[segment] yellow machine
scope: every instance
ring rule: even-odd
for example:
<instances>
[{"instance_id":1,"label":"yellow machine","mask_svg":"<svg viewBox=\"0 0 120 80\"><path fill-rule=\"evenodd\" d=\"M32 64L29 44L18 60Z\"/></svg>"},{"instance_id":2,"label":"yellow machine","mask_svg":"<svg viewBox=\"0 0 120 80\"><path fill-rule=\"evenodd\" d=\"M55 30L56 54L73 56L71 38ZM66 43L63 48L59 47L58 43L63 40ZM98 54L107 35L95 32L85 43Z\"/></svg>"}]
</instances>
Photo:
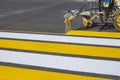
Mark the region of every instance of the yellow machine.
<instances>
[{"instance_id":1,"label":"yellow machine","mask_svg":"<svg viewBox=\"0 0 120 80\"><path fill-rule=\"evenodd\" d=\"M113 22L112 22L114 26L116 29L116 30L120 31L120 1L118 0L98 0L93 3L96 4L96 3L100 6L95 6L94 8L88 9L84 9L81 11L78 9L71 10L66 12L64 16L65 20L64 22L66 26L66 32L72 29L71 24L71 22L75 19L80 15L82 16L82 23L84 27L89 28L93 26L94 24L95 19L100 18L101 22L106 25L108 21L109 18L111 18ZM90 3L90 4L91 5L93 2ZM84 1L87 2L86 0Z\"/></svg>"}]
</instances>

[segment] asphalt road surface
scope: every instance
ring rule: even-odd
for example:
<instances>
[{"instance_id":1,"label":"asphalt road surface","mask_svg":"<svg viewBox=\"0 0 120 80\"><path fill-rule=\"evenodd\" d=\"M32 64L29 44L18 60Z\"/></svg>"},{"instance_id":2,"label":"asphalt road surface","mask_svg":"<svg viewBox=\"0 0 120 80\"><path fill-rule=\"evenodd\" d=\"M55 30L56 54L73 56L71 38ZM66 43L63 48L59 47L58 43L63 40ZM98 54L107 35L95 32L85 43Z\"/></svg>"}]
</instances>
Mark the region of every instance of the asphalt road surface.
<instances>
[{"instance_id":1,"label":"asphalt road surface","mask_svg":"<svg viewBox=\"0 0 120 80\"><path fill-rule=\"evenodd\" d=\"M0 0L0 30L9 30L22 31L26 31L43 32L47 32L60 33L64 33L65 29L63 21L64 21L63 15L64 15L63 11L74 9L81 9L81 8L84 4L85 3L75 0ZM94 30L99 31L102 24L95 24L93 28L87 29L82 26L81 21L81 17L79 17L73 22L72 27L73 29L77 30L81 29L82 30ZM105 27L103 31L116 31L113 26L113 25L110 24L106 27Z\"/></svg>"}]
</instances>

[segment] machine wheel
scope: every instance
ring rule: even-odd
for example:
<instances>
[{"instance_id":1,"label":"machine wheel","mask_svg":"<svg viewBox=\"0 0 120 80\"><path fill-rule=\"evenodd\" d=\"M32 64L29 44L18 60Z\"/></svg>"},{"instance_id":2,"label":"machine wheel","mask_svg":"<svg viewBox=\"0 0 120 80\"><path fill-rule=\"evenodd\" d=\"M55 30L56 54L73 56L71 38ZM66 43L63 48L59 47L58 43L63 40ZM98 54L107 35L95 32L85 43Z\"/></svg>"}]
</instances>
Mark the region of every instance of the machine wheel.
<instances>
[{"instance_id":1,"label":"machine wheel","mask_svg":"<svg viewBox=\"0 0 120 80\"><path fill-rule=\"evenodd\" d=\"M84 27L88 28L93 26L94 22L94 21L91 20L90 17L84 17L83 15L82 19L82 23Z\"/></svg>"},{"instance_id":2,"label":"machine wheel","mask_svg":"<svg viewBox=\"0 0 120 80\"><path fill-rule=\"evenodd\" d=\"M116 15L115 15L113 24L116 29L116 30L120 31L120 14Z\"/></svg>"}]
</instances>

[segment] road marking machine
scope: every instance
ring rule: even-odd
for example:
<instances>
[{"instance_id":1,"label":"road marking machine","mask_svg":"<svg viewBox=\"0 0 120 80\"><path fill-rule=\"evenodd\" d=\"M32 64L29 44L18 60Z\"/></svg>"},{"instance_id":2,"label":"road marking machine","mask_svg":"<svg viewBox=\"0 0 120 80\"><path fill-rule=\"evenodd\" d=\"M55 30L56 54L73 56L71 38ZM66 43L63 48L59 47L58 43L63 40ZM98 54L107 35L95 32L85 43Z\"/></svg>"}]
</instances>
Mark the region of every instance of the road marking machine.
<instances>
[{"instance_id":1,"label":"road marking machine","mask_svg":"<svg viewBox=\"0 0 120 80\"><path fill-rule=\"evenodd\" d=\"M94 21L99 18L100 20L104 25L105 26L102 26L100 30L104 29L104 28L107 24L109 20L110 19L111 19L114 26L116 30L120 31L120 0L98 0L92 1L84 0L84 4L85 3L83 7L79 10L80 9L75 9L67 11L65 11L65 15L64 16L65 20L64 20L66 31L66 32L72 29L71 24L71 22L75 19L80 15L82 16L82 22L83 26L87 28L91 28L94 24L95 23ZM84 8L87 6L89 8Z\"/></svg>"}]
</instances>

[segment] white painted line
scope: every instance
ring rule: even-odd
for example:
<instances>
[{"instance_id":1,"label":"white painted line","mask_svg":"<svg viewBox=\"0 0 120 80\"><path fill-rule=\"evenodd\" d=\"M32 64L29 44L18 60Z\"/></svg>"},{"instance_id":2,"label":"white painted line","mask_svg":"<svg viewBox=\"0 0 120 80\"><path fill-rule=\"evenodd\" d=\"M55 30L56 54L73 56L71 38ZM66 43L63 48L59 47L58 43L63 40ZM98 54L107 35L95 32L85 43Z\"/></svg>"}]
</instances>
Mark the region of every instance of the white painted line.
<instances>
[{"instance_id":1,"label":"white painted line","mask_svg":"<svg viewBox=\"0 0 120 80\"><path fill-rule=\"evenodd\" d=\"M38 54L23 52L8 51L4 50L0 50L0 62L5 62L19 64L32 66L43 67L52 68L66 70L72 71L83 72L94 73L108 75L116 76L120 76L120 62L116 61L101 60L91 59L80 58L70 57L58 56L54 55Z\"/></svg>"},{"instance_id":2,"label":"white painted line","mask_svg":"<svg viewBox=\"0 0 120 80\"><path fill-rule=\"evenodd\" d=\"M70 43L81 44L85 44L96 45L109 46L113 46L120 47L120 39L114 39L100 38L86 37L80 37L66 36L52 35L38 34L34 34L22 33L18 33L4 32L0 32L0 37L2 38L6 38L21 39L32 40L45 41L60 42Z\"/></svg>"}]
</instances>

